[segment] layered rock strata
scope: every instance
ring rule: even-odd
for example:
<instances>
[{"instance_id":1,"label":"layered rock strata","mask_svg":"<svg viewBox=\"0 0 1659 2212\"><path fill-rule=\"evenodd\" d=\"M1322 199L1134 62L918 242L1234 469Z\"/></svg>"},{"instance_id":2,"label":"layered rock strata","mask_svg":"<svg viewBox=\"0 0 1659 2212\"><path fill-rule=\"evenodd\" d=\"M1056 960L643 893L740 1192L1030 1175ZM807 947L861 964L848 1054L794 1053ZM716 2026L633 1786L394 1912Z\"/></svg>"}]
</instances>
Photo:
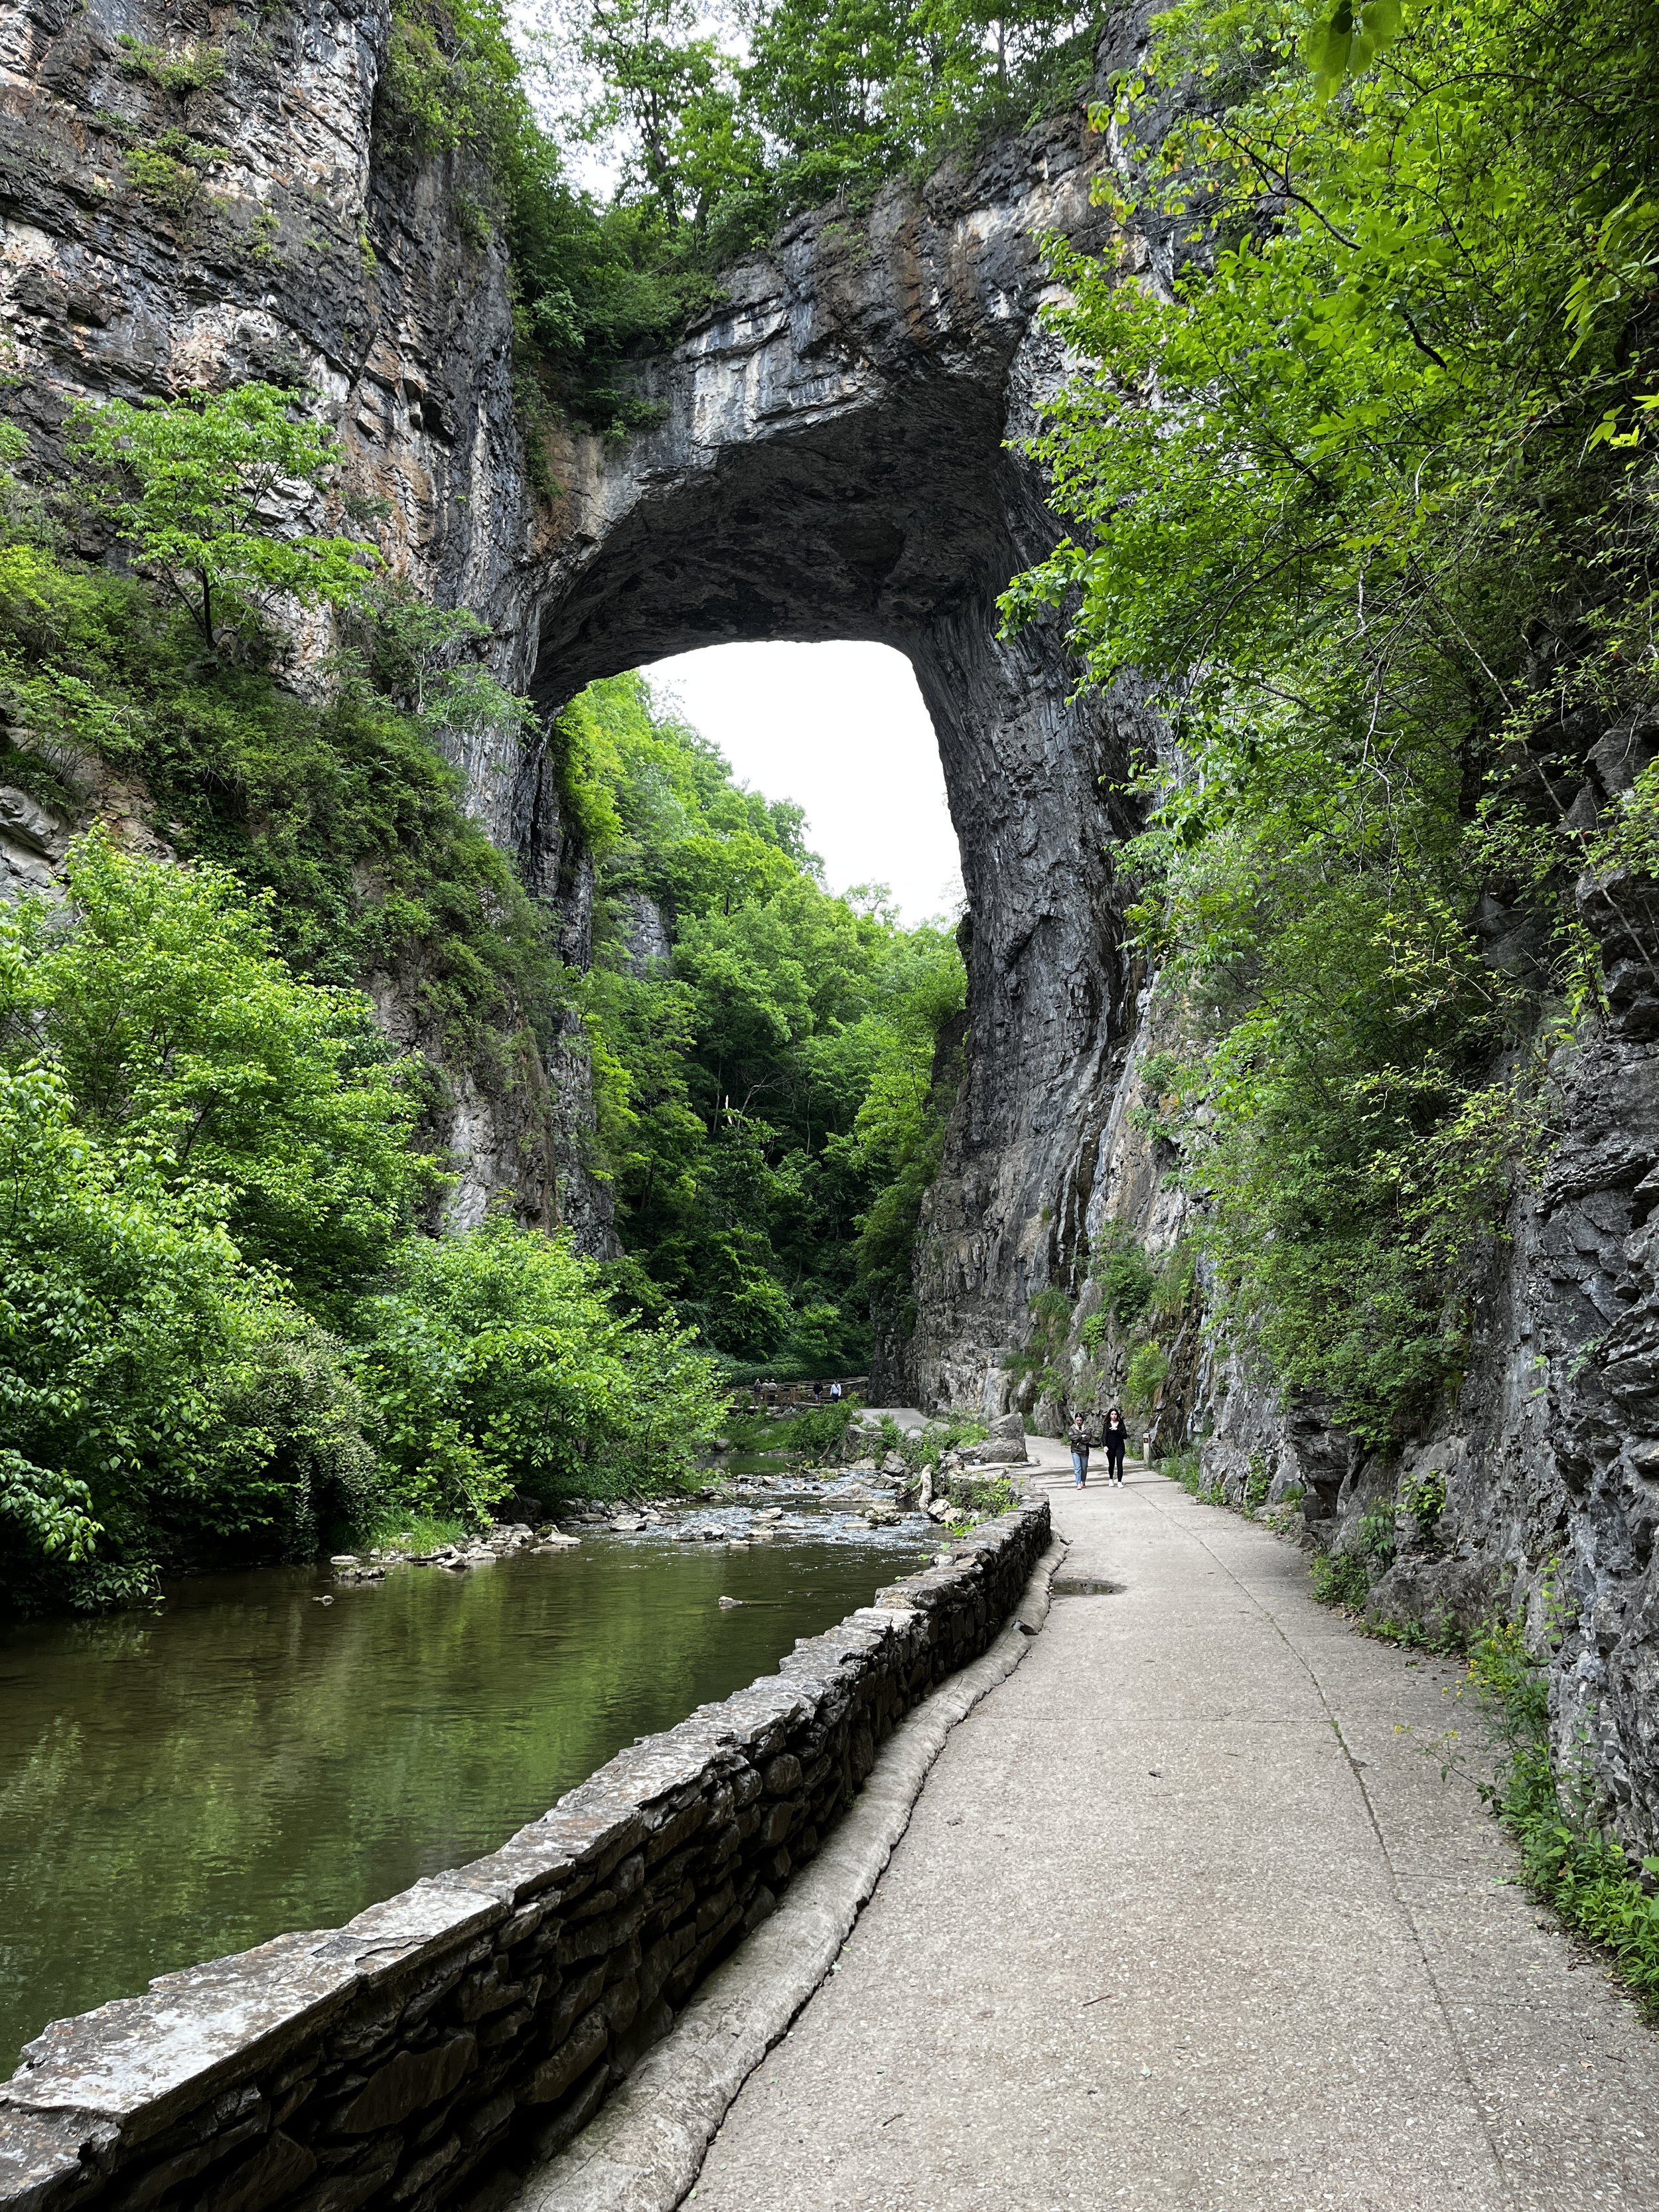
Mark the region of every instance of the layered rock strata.
<instances>
[{"instance_id":1,"label":"layered rock strata","mask_svg":"<svg viewBox=\"0 0 1659 2212\"><path fill-rule=\"evenodd\" d=\"M968 1049L945 1170L930 1200L917 1338L890 1347L889 1395L1000 1407L1000 1353L1079 1233L1113 1051L1128 1026L1108 848L1115 827L1108 798L1144 725L1133 699L1072 699L1075 674L1053 623L1001 642L995 600L1012 575L1054 542L1038 473L1019 448L1062 364L1042 324L1045 234L1106 242L1090 192L1101 151L1077 112L1001 146L974 169L889 191L857 221L833 210L793 222L769 252L728 273L722 302L640 379L661 421L623 447L576 433L549 435L537 471L564 487L550 508L533 498L512 398L511 313L500 243L466 211L483 185L461 158L418 159L398 139L385 96L386 0L312 1L258 16L36 0L9 19L3 62L9 183L0 255L0 313L24 381L16 406L48 465L69 398L162 392L260 374L310 385L346 438L357 491L384 503L387 557L424 592L481 612L493 627L492 662L552 714L587 680L698 645L744 638L876 639L909 654L937 726L972 916ZM502 731L455 734L472 810L518 857L528 888L557 914L567 957L586 957L592 867L563 816L545 743ZM554 1173L516 1105L460 1086L447 1133L465 1169L453 1212L470 1220L505 1178L528 1218L545 1218L548 1188L592 1249L611 1249L606 1200L579 1166L586 1079L577 1059L544 1073L562 1125ZM180 146L172 188L128 156L171 131Z\"/></svg>"},{"instance_id":2,"label":"layered rock strata","mask_svg":"<svg viewBox=\"0 0 1659 2212\"><path fill-rule=\"evenodd\" d=\"M465 215L489 187L463 156L422 157L400 139L384 95L390 21L385 0L315 0L267 9L35 0L0 14L0 348L8 375L4 411L30 433L33 468L47 480L59 470L65 409L80 398L168 396L257 377L312 390L346 442L353 492L376 526L392 570L444 605L469 605L490 625L487 659L508 684L525 678L538 529L514 403L511 306L500 233ZM528 1220L569 1219L596 1249L610 1240L608 1204L580 1166L587 1079L574 1041L489 1097L460 1078L441 1127L461 1170L453 1212L465 1221L504 1188ZM553 799L539 744L526 757L515 732L477 726L447 733L471 811L503 846L517 842L525 792L533 793L538 829L533 886L555 907L566 952L583 950L592 871ZM76 763L85 800L78 822L22 820L15 795L0 793L0 895L43 889L71 830L96 817L142 842L144 798L89 763ZM407 1042L424 1043L398 977L366 977L389 1027ZM310 635L301 635L290 674L302 688Z\"/></svg>"}]
</instances>

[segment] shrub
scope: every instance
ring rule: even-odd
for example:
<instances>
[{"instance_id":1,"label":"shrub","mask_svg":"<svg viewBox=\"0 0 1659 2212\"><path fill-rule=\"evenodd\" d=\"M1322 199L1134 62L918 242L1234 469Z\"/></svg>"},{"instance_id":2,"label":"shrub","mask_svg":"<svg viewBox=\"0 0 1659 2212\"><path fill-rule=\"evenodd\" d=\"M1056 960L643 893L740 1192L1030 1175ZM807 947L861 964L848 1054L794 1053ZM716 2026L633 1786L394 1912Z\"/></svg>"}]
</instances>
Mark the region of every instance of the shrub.
<instances>
[{"instance_id":1,"label":"shrub","mask_svg":"<svg viewBox=\"0 0 1659 2212\"><path fill-rule=\"evenodd\" d=\"M1321 1604L1358 1611L1364 1607L1371 1585L1364 1560L1356 1551L1346 1550L1316 1554L1310 1563L1310 1578L1313 1595Z\"/></svg>"},{"instance_id":2,"label":"shrub","mask_svg":"<svg viewBox=\"0 0 1659 2212\"><path fill-rule=\"evenodd\" d=\"M1169 1355L1156 1340L1149 1340L1137 1346L1128 1363L1124 1386L1125 1406L1131 1411L1145 1415L1153 1410L1160 1388L1168 1377L1170 1364Z\"/></svg>"},{"instance_id":3,"label":"shrub","mask_svg":"<svg viewBox=\"0 0 1659 2212\"><path fill-rule=\"evenodd\" d=\"M1587 1778L1561 1773L1552 1753L1547 1675L1528 1648L1519 1623L1494 1625L1471 1649L1469 1679L1500 1760L1496 1778L1480 1786L1486 1802L1521 1847L1522 1880L1531 1893L1553 1907L1568 1926L1610 1950L1620 1978L1640 1998L1651 2017L1659 2018L1659 1897L1651 1896L1618 1844L1592 1817L1593 1790ZM1650 1884L1659 1874L1659 1857L1641 1860L1641 1874Z\"/></svg>"},{"instance_id":4,"label":"shrub","mask_svg":"<svg viewBox=\"0 0 1659 2212\"><path fill-rule=\"evenodd\" d=\"M271 1555L311 1542L316 1500L361 1497L367 1473L362 1439L350 1432L356 1399L331 1350L270 1283L246 1268L226 1232L194 1193L171 1190L145 1154L103 1152L76 1125L72 1097L57 1071L37 1065L0 1073L0 1426L9 1441L0 1479L0 1508L16 1540L0 1555L0 1584L20 1606L100 1603L143 1595L161 1558L190 1548ZM310 1381L285 1397L270 1388L284 1346L304 1348Z\"/></svg>"},{"instance_id":5,"label":"shrub","mask_svg":"<svg viewBox=\"0 0 1659 2212\"><path fill-rule=\"evenodd\" d=\"M420 1511L476 1516L518 1488L540 1494L593 1486L592 1462L624 1480L684 1470L696 1449L718 1431L723 1408L714 1363L692 1351L686 1333L646 1328L614 1313L596 1265L576 1255L567 1237L550 1238L495 1218L472 1232L440 1240L410 1238L395 1259L393 1286L364 1303L357 1317L386 1431L385 1449L398 1497Z\"/></svg>"},{"instance_id":6,"label":"shrub","mask_svg":"<svg viewBox=\"0 0 1659 2212\"><path fill-rule=\"evenodd\" d=\"M1102 1311L1123 1329L1131 1328L1152 1304L1156 1279L1155 1271L1143 1247L1121 1224L1109 1224L1105 1248L1097 1258L1091 1270L1101 1285Z\"/></svg>"},{"instance_id":7,"label":"shrub","mask_svg":"<svg viewBox=\"0 0 1659 2212\"><path fill-rule=\"evenodd\" d=\"M1402 1489L1401 1500L1405 1510L1416 1525L1422 1541L1433 1545L1437 1540L1438 1525L1447 1501L1444 1474L1437 1471L1409 1480Z\"/></svg>"},{"instance_id":8,"label":"shrub","mask_svg":"<svg viewBox=\"0 0 1659 2212\"><path fill-rule=\"evenodd\" d=\"M365 995L294 979L273 949L264 911L247 901L228 872L206 864L184 869L130 856L96 829L73 847L65 865L68 915L36 905L0 922L0 1056L15 1068L27 1055L44 1054L60 1075L76 1121L103 1146L143 1161L167 1190L195 1193L198 1214L222 1218L244 1259L281 1270L305 1301L328 1304L382 1265L418 1197L434 1186L437 1165L409 1143L416 1112Z\"/></svg>"}]
</instances>

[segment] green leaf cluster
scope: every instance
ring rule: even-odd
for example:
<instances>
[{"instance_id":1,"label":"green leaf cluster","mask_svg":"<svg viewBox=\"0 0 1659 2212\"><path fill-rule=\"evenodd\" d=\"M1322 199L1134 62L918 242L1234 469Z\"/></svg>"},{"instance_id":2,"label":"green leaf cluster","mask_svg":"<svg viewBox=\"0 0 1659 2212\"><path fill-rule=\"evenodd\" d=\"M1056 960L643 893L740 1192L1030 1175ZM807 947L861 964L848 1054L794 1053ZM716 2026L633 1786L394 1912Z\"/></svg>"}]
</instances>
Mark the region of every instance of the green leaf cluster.
<instances>
[{"instance_id":1,"label":"green leaf cluster","mask_svg":"<svg viewBox=\"0 0 1659 2212\"><path fill-rule=\"evenodd\" d=\"M809 1375L860 1370L871 1358L871 1309L901 1334L912 1325L911 1268L920 1195L936 1167L954 1075L939 1042L961 1016L966 979L954 936L936 926L902 929L875 891L832 896L804 844L800 810L738 787L714 747L653 704L640 678L627 676L590 687L561 722L567 793L599 853L595 958L584 1002L599 1093L598 1158L613 1182L635 1292L668 1299L741 1370ZM635 951L641 916L653 914L666 930L668 957L642 960Z\"/></svg>"},{"instance_id":2,"label":"green leaf cluster","mask_svg":"<svg viewBox=\"0 0 1659 2212\"><path fill-rule=\"evenodd\" d=\"M714 1369L678 1329L650 1330L617 1313L601 1271L557 1240L495 1219L469 1234L436 1240L416 1232L417 1201L439 1182L439 1163L411 1147L415 1105L362 995L297 980L276 954L262 915L225 871L136 859L94 830L67 861L68 909L30 908L0 921L0 1587L22 1605L131 1601L167 1565L304 1553L325 1538L409 1510L474 1520L517 1486L566 1487L596 1458L611 1480L672 1471L719 1419Z\"/></svg>"},{"instance_id":3,"label":"green leaf cluster","mask_svg":"<svg viewBox=\"0 0 1659 2212\"><path fill-rule=\"evenodd\" d=\"M508 866L465 816L440 744L525 712L465 656L481 626L390 589L356 587L329 696L315 704L284 690L264 662L271 645L244 599L225 647L235 578L270 578L263 497L243 506L259 449L222 441L198 405L143 416L143 450L178 459L193 512L230 518L237 567L208 623L156 578L106 573L63 554L50 504L0 482L0 775L71 821L98 806L119 823L158 820L185 863L141 857L100 827L70 846L64 903L0 915L0 1592L21 1607L131 1602L165 1567L295 1554L412 1509L474 1520L528 1474L556 1485L599 1457L598 1481L673 1474L714 1425L712 1370L678 1332L621 1319L604 1272L538 1233L497 1223L434 1249L422 1233L445 1177L419 1136L426 1105L453 1069L544 1092L537 1054L569 1020L570 982ZM393 1047L361 985L394 984L418 1041ZM294 418L260 402L234 421L280 447ZM20 459L25 440L0 438L0 461ZM132 468L139 506L156 477Z\"/></svg>"},{"instance_id":4,"label":"green leaf cluster","mask_svg":"<svg viewBox=\"0 0 1659 2212\"><path fill-rule=\"evenodd\" d=\"M491 722L507 738L527 710L464 656L480 627L471 616L417 607L404 592L365 580L347 616L351 639L323 699L304 700L277 681L268 664L272 647L252 607L217 605L218 650L209 652L196 618L168 584L94 568L63 553L51 511L33 506L12 485L13 527L0 531L0 777L72 817L107 774L141 793L179 854L228 866L246 885L273 894L268 921L283 955L312 981L354 988L374 975L395 983L428 1049L505 1080L512 1072L516 1033L550 1037L562 1017L562 974L544 926L503 858L459 806L460 782L441 748L489 737ZM230 487L200 495L222 514L234 512L245 459L225 461ZM259 527L258 508L244 512L229 534L238 546ZM173 427L196 434L202 412L184 402ZM195 447L190 473L204 465L205 447Z\"/></svg>"},{"instance_id":5,"label":"green leaf cluster","mask_svg":"<svg viewBox=\"0 0 1659 2212\"><path fill-rule=\"evenodd\" d=\"M1053 319L1081 365L1036 441L1073 534L1006 595L1011 626L1060 611L1093 681L1137 670L1164 705L1168 738L1133 782L1149 826L1125 858L1139 889L1131 921L1186 1010L1192 1044L1157 1114L1202 1214L1222 1326L1370 1444L1389 1447L1456 1382L1468 1334L1470 1268L1546 1130L1530 1051L1555 994L1570 1016L1595 995L1571 890L1584 861L1653 869L1647 777L1595 831L1584 748L1613 720L1640 721L1652 696L1653 404L1659 19L1636 0L1338 9L1315 22L1280 0L1190 0L1162 16L1152 55L1097 118L1121 149L1115 213L1158 243L1151 269L1055 250L1069 295ZM1188 120L1164 127L1173 87Z\"/></svg>"},{"instance_id":6,"label":"green leaf cluster","mask_svg":"<svg viewBox=\"0 0 1659 2212\"><path fill-rule=\"evenodd\" d=\"M300 411L290 395L254 380L213 395L193 393L177 400L79 402L70 410L68 446L83 508L106 520L137 567L185 605L206 642L213 645L221 623L246 621L252 606L286 599L301 606L349 606L361 599L379 552L370 543L309 526L331 484L341 450L337 434Z\"/></svg>"},{"instance_id":7,"label":"green leaf cluster","mask_svg":"<svg viewBox=\"0 0 1659 2212\"><path fill-rule=\"evenodd\" d=\"M400 1251L390 1285L367 1304L358 1319L399 1502L439 1514L461 1498L489 1504L514 1490L545 1495L570 1488L597 1462L602 1468L600 1489L619 1488L684 1461L686 1439L714 1433L725 1407L713 1364L693 1351L689 1330L647 1330L614 1310L599 1269L574 1253L568 1240L529 1236L498 1218L465 1237L410 1240Z\"/></svg>"}]
</instances>

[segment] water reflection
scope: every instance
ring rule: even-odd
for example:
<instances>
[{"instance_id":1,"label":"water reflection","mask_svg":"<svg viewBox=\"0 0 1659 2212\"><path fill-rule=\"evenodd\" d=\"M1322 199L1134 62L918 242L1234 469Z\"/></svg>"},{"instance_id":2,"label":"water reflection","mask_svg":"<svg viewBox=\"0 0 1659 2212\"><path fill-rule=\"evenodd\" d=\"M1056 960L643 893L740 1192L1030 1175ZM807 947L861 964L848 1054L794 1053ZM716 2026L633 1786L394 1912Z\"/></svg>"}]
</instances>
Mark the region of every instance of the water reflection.
<instances>
[{"instance_id":1,"label":"water reflection","mask_svg":"<svg viewBox=\"0 0 1659 2212\"><path fill-rule=\"evenodd\" d=\"M569 1554L511 1557L465 1575L400 1568L378 1586L342 1587L311 1567L206 1579L179 1588L162 1614L33 1626L0 1638L0 2079L44 2022L141 1989L154 1973L244 1948L288 1928L334 1924L419 1876L487 1851L623 1746L771 1669L798 1638L831 1625L926 1554L917 1525L880 1536L842 1524L787 1528L756 1549L595 1534ZM723 1611L721 1595L750 1601Z\"/></svg>"}]
</instances>

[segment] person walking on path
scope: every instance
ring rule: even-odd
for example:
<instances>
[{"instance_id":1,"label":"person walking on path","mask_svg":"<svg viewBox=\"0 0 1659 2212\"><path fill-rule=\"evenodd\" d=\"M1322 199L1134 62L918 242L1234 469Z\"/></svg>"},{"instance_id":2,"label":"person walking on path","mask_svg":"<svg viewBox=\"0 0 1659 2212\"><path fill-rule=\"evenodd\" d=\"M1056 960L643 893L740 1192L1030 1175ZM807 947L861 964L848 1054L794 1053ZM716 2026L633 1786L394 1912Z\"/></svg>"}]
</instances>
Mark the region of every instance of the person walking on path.
<instances>
[{"instance_id":1,"label":"person walking on path","mask_svg":"<svg viewBox=\"0 0 1659 2212\"><path fill-rule=\"evenodd\" d=\"M1091 1431L1080 1411L1073 1419L1069 1428L1067 1440L1072 1455L1075 1486L1086 1487L1090 1453L1092 1441Z\"/></svg>"},{"instance_id":2,"label":"person walking on path","mask_svg":"<svg viewBox=\"0 0 1659 2212\"><path fill-rule=\"evenodd\" d=\"M1108 1480L1121 1484L1124 1479L1124 1466L1127 1434L1121 1410L1115 1405L1108 1412L1104 1424L1103 1440L1108 1459Z\"/></svg>"}]
</instances>

